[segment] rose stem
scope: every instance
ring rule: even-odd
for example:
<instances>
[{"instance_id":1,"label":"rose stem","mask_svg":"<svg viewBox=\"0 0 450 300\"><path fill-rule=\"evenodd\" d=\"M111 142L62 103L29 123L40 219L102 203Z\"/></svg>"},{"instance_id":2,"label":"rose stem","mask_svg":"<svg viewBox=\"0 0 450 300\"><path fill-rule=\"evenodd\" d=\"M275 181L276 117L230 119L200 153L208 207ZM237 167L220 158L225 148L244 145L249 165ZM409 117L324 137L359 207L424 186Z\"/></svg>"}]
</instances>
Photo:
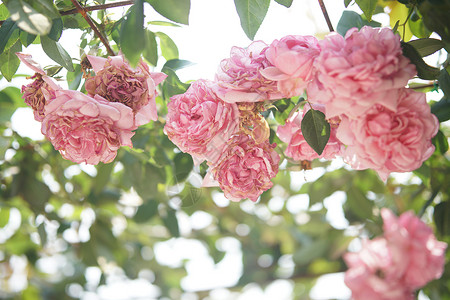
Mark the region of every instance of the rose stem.
<instances>
[{"instance_id":1,"label":"rose stem","mask_svg":"<svg viewBox=\"0 0 450 300\"><path fill-rule=\"evenodd\" d=\"M334 30L332 25L328 14L324 3L323 0L318 0L320 6L323 14L327 23L328 27L330 31L331 32L335 31Z\"/></svg>"},{"instance_id":2,"label":"rose stem","mask_svg":"<svg viewBox=\"0 0 450 300\"><path fill-rule=\"evenodd\" d=\"M111 48L108 41L101 33L97 27L88 14L87 14L85 9L79 4L77 0L71 0L71 1L74 5L78 11L84 18L90 26L94 31L96 35L100 38L101 42L104 44L109 55L114 56L115 54L113 50Z\"/></svg>"}]
</instances>

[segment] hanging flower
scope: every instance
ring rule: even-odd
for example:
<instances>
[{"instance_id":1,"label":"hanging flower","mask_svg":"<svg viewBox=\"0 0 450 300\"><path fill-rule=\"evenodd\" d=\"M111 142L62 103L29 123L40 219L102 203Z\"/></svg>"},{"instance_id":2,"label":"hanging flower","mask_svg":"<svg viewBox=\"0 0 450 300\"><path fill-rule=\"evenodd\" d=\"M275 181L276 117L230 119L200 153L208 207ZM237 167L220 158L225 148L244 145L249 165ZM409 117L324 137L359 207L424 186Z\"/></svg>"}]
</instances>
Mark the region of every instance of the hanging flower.
<instances>
[{"instance_id":1,"label":"hanging flower","mask_svg":"<svg viewBox=\"0 0 450 300\"><path fill-rule=\"evenodd\" d=\"M22 90L24 102L33 109L34 116L35 120L40 121L44 120L45 114L45 110L44 112L45 105L49 103L55 96L55 91L61 89L61 87L57 85L51 77L47 76L45 72L38 63L33 60L31 54L19 53L15 53L21 61L27 66L37 73L29 79L34 79L33 82L27 85L22 86Z\"/></svg>"},{"instance_id":2,"label":"hanging flower","mask_svg":"<svg viewBox=\"0 0 450 300\"><path fill-rule=\"evenodd\" d=\"M157 94L156 90L156 86L168 76L162 73L154 73L149 71L148 65L141 61L137 68L132 68L125 60L122 55L105 58L92 56L87 56L96 74L92 77L86 79L85 86L86 90L91 96L98 95L112 102L118 102L130 107L135 115L135 125L139 126L147 123L151 120L157 120L157 111L155 99Z\"/></svg>"},{"instance_id":3,"label":"hanging flower","mask_svg":"<svg viewBox=\"0 0 450 300\"><path fill-rule=\"evenodd\" d=\"M84 163L96 165L100 162L109 163L115 158L118 149L122 146L127 146L132 147L131 137L135 134L131 131L135 129L133 118L133 112L130 108L120 103L110 102L103 98L97 95L91 97L77 91L65 90L56 91L56 96L45 108L45 117L42 123L42 132L50 141L63 157L76 163Z\"/></svg>"},{"instance_id":4,"label":"hanging flower","mask_svg":"<svg viewBox=\"0 0 450 300\"><path fill-rule=\"evenodd\" d=\"M350 29L346 34L345 38L336 33L331 33L323 40L319 42L321 51L314 64L317 71L312 81L307 88L309 102L325 104L328 118L344 114L352 118L362 115L375 104L380 104L395 112L397 105L396 89L404 88L407 83L416 73L415 67L402 53L399 36L395 34L388 28L374 28L365 25L358 33L357 28Z\"/></svg>"},{"instance_id":5,"label":"hanging flower","mask_svg":"<svg viewBox=\"0 0 450 300\"><path fill-rule=\"evenodd\" d=\"M218 160L218 163L211 166L211 175L217 182L227 198L233 201L239 201L247 198L255 202L261 194L272 186L271 178L275 177L278 172L278 165L280 158L274 149L277 144L269 144L268 140L262 143L258 144L249 136L245 134L238 134L231 138Z\"/></svg>"},{"instance_id":6,"label":"hanging flower","mask_svg":"<svg viewBox=\"0 0 450 300\"><path fill-rule=\"evenodd\" d=\"M213 82L206 80L196 80L184 94L173 96L168 106L168 113L166 117L166 123L164 131L171 141L177 145L182 151L191 154L197 164L201 162L205 159L212 162L216 161L228 139L239 129L239 112L236 104L227 103L221 100L214 92L211 88Z\"/></svg>"},{"instance_id":7,"label":"hanging flower","mask_svg":"<svg viewBox=\"0 0 450 300\"><path fill-rule=\"evenodd\" d=\"M232 47L230 58L224 59L220 64L219 69L214 80L218 83L215 87L216 94L225 101L230 103L243 102L255 102L282 98L282 94L278 91L276 82L266 78L261 73L262 70L272 65L267 59L265 55L268 45L261 41L255 41L246 48Z\"/></svg>"},{"instance_id":8,"label":"hanging flower","mask_svg":"<svg viewBox=\"0 0 450 300\"><path fill-rule=\"evenodd\" d=\"M434 151L434 147L431 142L431 138L436 135L439 128L439 123L436 117L431 113L430 108L426 101L425 94L404 88L399 91L396 111L392 111L379 104L373 106L363 115L356 119L351 119L347 117L343 117L337 131L337 138L348 146L344 155L347 162L355 169L363 169L370 168L375 170L382 179L386 180L391 172L405 172L412 171L420 167L425 160L429 158Z\"/></svg>"},{"instance_id":9,"label":"hanging flower","mask_svg":"<svg viewBox=\"0 0 450 300\"><path fill-rule=\"evenodd\" d=\"M266 52L266 57L273 66L270 66L261 71L264 77L278 82L278 89L282 92L284 97L294 97L302 94L312 76L313 70L313 62L320 52L320 48L317 39L312 36L288 35L279 40L274 40Z\"/></svg>"}]
</instances>

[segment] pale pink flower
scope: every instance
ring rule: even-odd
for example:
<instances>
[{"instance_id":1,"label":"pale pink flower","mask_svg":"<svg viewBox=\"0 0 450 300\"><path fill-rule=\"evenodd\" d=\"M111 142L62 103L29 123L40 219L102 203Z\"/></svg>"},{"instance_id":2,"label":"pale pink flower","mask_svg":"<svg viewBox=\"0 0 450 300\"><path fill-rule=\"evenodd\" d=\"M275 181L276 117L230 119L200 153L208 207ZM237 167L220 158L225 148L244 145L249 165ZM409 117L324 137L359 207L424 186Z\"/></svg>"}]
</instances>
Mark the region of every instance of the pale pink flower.
<instances>
[{"instance_id":1,"label":"pale pink flower","mask_svg":"<svg viewBox=\"0 0 450 300\"><path fill-rule=\"evenodd\" d=\"M327 118L344 114L352 118L356 117L364 113L375 104L380 104L394 111L397 106L395 90L406 86L407 82L417 73L415 67L402 53L399 36L395 34L388 28L374 28L365 26L358 32L357 28L350 29L344 37L332 32L323 40L319 42L321 51L314 64L316 70L314 78L307 88L308 100L312 102L326 104Z\"/></svg>"},{"instance_id":2,"label":"pale pink flower","mask_svg":"<svg viewBox=\"0 0 450 300\"><path fill-rule=\"evenodd\" d=\"M249 136L245 134L238 134L231 138L216 164L211 166L211 175L217 182L227 198L233 201L239 201L247 198L255 202L261 194L272 186L271 178L275 177L278 172L278 165L280 158L275 150L276 144L270 144L267 139L265 142L258 144Z\"/></svg>"},{"instance_id":3,"label":"pale pink flower","mask_svg":"<svg viewBox=\"0 0 450 300\"><path fill-rule=\"evenodd\" d=\"M55 96L55 91L61 89L55 82L51 77L47 76L43 69L37 62L33 60L30 54L21 53L17 52L16 54L20 61L37 73L30 78L35 80L27 85L22 86L22 90L24 102L32 108L33 110L35 120L39 121L43 120L45 116L44 109L45 105L51 101Z\"/></svg>"},{"instance_id":4,"label":"pale pink flower","mask_svg":"<svg viewBox=\"0 0 450 300\"><path fill-rule=\"evenodd\" d=\"M96 75L87 79L85 83L86 90L91 96L98 95L112 102L118 102L124 104L132 109L135 115L135 125L139 126L147 123L151 120L157 120L157 109L155 99L157 94L156 90L156 86L168 76L162 73L158 73L150 72L148 65L141 61L135 69L131 67L122 55L105 58L93 56L87 56L96 74Z\"/></svg>"},{"instance_id":5,"label":"pale pink flower","mask_svg":"<svg viewBox=\"0 0 450 300\"><path fill-rule=\"evenodd\" d=\"M348 146L343 157L356 169L362 169L371 168L378 172L381 179L386 180L391 172L403 172L412 171L420 167L424 161L430 157L434 150L431 139L438 131L439 123L436 117L430 112L430 108L426 101L425 94L404 88L399 91L396 111L392 111L379 104L375 105L363 115L355 119L343 117L337 131L337 137L340 141Z\"/></svg>"},{"instance_id":6,"label":"pale pink flower","mask_svg":"<svg viewBox=\"0 0 450 300\"><path fill-rule=\"evenodd\" d=\"M181 151L191 154L197 164L205 160L214 162L223 150L224 145L227 141L239 128L239 111L236 104L226 103L217 96L211 88L212 82L205 80L196 80L184 94L176 95L172 97L168 105L168 110L164 131L168 136L171 141L179 147Z\"/></svg>"},{"instance_id":7,"label":"pale pink flower","mask_svg":"<svg viewBox=\"0 0 450 300\"><path fill-rule=\"evenodd\" d=\"M344 145L336 138L336 133L338 124L338 120L332 120L331 125L330 138L321 155L317 154L306 141L301 130L301 123L304 116L310 108L309 104L306 104L303 109L303 112L296 112L286 121L285 125L279 126L277 130L277 134L280 140L288 144L288 146L285 151L286 156L291 157L295 160L311 160L319 158L324 158L328 160L334 159L337 155L338 157L344 149ZM313 108L320 111L325 112L323 105L313 105Z\"/></svg>"},{"instance_id":8,"label":"pale pink flower","mask_svg":"<svg viewBox=\"0 0 450 300\"><path fill-rule=\"evenodd\" d=\"M45 117L42 123L42 132L50 141L63 157L76 163L98 164L100 162L109 163L115 158L118 149L122 146L127 146L132 147L131 137L135 134L131 131L135 129L132 109L120 103L110 102L97 95L93 98L77 91L65 90L58 90L53 100L45 106Z\"/></svg>"},{"instance_id":9,"label":"pale pink flower","mask_svg":"<svg viewBox=\"0 0 450 300\"><path fill-rule=\"evenodd\" d=\"M437 241L433 233L432 229L423 222L411 212L405 212L397 218L390 210L383 208L381 212L384 224L383 223L384 234L391 250L392 256L396 263L396 271L402 274L402 279L403 284L413 289L417 289L425 285L430 281L441 277L444 269L445 261L445 251L448 245L443 242Z\"/></svg>"},{"instance_id":10,"label":"pale pink flower","mask_svg":"<svg viewBox=\"0 0 450 300\"><path fill-rule=\"evenodd\" d=\"M264 77L278 82L278 89L283 93L284 97L291 97L301 95L306 87L307 83L312 78L314 59L320 54L320 48L317 39L312 36L288 35L279 40L274 40L266 52L266 57L273 66L270 66L261 71Z\"/></svg>"},{"instance_id":11,"label":"pale pink flower","mask_svg":"<svg viewBox=\"0 0 450 300\"><path fill-rule=\"evenodd\" d=\"M399 263L393 256L389 244L385 238L378 238L373 240L364 240L362 246L362 251L355 253L351 252L344 255L344 260L349 268L345 274L344 282L349 287L352 292L352 299L357 300L414 300L413 289L403 284L400 278L402 274L399 271L397 265Z\"/></svg>"},{"instance_id":12,"label":"pale pink flower","mask_svg":"<svg viewBox=\"0 0 450 300\"><path fill-rule=\"evenodd\" d=\"M225 101L230 103L241 102L255 102L282 98L282 94L278 91L276 82L265 78L260 71L272 65L267 59L265 55L268 45L261 41L255 41L246 48L232 47L230 58L222 60L218 71L215 77L217 84L215 88L216 93Z\"/></svg>"}]
</instances>

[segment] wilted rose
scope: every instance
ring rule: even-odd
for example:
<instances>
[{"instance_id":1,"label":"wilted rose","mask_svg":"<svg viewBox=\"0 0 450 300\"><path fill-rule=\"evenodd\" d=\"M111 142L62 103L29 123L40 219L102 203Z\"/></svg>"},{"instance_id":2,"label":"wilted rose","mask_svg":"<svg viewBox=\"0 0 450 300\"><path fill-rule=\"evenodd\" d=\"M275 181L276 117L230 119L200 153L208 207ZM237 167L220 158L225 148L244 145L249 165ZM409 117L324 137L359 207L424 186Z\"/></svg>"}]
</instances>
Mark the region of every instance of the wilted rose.
<instances>
[{"instance_id":1,"label":"wilted rose","mask_svg":"<svg viewBox=\"0 0 450 300\"><path fill-rule=\"evenodd\" d=\"M357 28L350 29L345 36L345 38L336 33L331 33L323 40L319 42L321 51L314 64L316 70L314 78L307 88L308 100L312 102L326 104L327 118L344 114L352 118L362 114L375 104L380 104L395 111L397 104L397 98L395 90L405 87L407 83L416 73L415 67L402 53L399 36L395 34L388 28L374 28L365 26L358 32Z\"/></svg>"},{"instance_id":2,"label":"wilted rose","mask_svg":"<svg viewBox=\"0 0 450 300\"><path fill-rule=\"evenodd\" d=\"M430 108L426 101L424 93L417 92L404 88L398 93L399 97L397 101L398 105L395 112L379 104L375 105L363 115L355 119L343 117L337 131L337 138L345 144L347 148L344 155L347 161L354 169L363 169L370 168L375 170L384 181L391 172L403 172L412 171L420 167L424 161L430 157L434 150L431 139L438 132L439 124L437 117L430 113Z\"/></svg>"},{"instance_id":3,"label":"wilted rose","mask_svg":"<svg viewBox=\"0 0 450 300\"><path fill-rule=\"evenodd\" d=\"M33 60L31 54L19 53L15 53L22 62L36 72L36 74L30 78L35 80L27 85L22 86L22 91L24 102L32 108L33 110L35 120L40 121L44 120L45 114L44 109L45 105L51 101L55 96L55 91L61 89L54 81L51 77L47 76L45 72L37 62Z\"/></svg>"},{"instance_id":4,"label":"wilted rose","mask_svg":"<svg viewBox=\"0 0 450 300\"><path fill-rule=\"evenodd\" d=\"M311 160L319 158L323 158L330 160L340 155L344 149L344 145L336 138L336 133L338 125L336 120L333 120L331 125L330 138L321 155L317 154L306 141L301 130L301 123L305 114L310 108L309 104L306 104L303 109L303 112L296 112L286 121L285 125L279 126L277 130L277 134L280 140L288 144L288 146L285 151L286 156L291 157L295 160ZM323 105L313 105L313 109L325 112Z\"/></svg>"},{"instance_id":5,"label":"wilted rose","mask_svg":"<svg viewBox=\"0 0 450 300\"><path fill-rule=\"evenodd\" d=\"M109 163L115 158L118 149L122 146L127 146L132 147L131 137L135 134L131 131L135 129L132 109L120 103L110 102L97 95L93 98L77 91L64 90L56 91L56 96L45 108L45 117L42 123L42 132L50 141L63 157L76 163L98 164L100 162Z\"/></svg>"},{"instance_id":6,"label":"wilted rose","mask_svg":"<svg viewBox=\"0 0 450 300\"><path fill-rule=\"evenodd\" d=\"M87 56L96 74L95 76L86 79L85 86L86 90L91 96L98 95L112 102L118 102L124 104L132 109L135 115L135 119L136 127L147 123L151 120L157 120L157 111L155 99L157 94L156 90L156 86L168 76L162 73L154 73L149 71L148 65L141 61L139 65L135 68L131 67L122 55L105 58L92 56Z\"/></svg>"},{"instance_id":7,"label":"wilted rose","mask_svg":"<svg viewBox=\"0 0 450 300\"><path fill-rule=\"evenodd\" d=\"M238 134L231 138L216 164L211 166L211 173L214 179L215 179L227 198L233 201L239 201L247 198L255 202L261 194L272 186L271 178L275 177L278 172L278 165L280 158L278 154L274 149L277 144L270 144L267 139L265 142L258 144L249 136L245 134Z\"/></svg>"},{"instance_id":8,"label":"wilted rose","mask_svg":"<svg viewBox=\"0 0 450 300\"><path fill-rule=\"evenodd\" d=\"M264 52L268 49L268 45L261 41L255 41L246 48L232 47L230 58L224 59L220 64L219 70L216 74L215 80L217 84L215 88L216 93L225 101L230 103L241 102L255 102L282 98L282 94L278 91L276 82L266 78L262 75L260 71L272 65L267 59Z\"/></svg>"},{"instance_id":9,"label":"wilted rose","mask_svg":"<svg viewBox=\"0 0 450 300\"><path fill-rule=\"evenodd\" d=\"M205 80L196 80L189 88L186 93L173 96L168 106L168 113L166 117L166 124L163 131L168 135L169 139L183 151L192 155L196 163L200 163L205 159L212 162L216 160L222 151L224 146L228 140L239 128L239 112L236 104L226 103L217 96L211 88L212 82Z\"/></svg>"},{"instance_id":10,"label":"wilted rose","mask_svg":"<svg viewBox=\"0 0 450 300\"><path fill-rule=\"evenodd\" d=\"M266 57L272 65L261 71L264 77L278 82L278 89L283 93L284 97L291 97L301 95L306 87L308 81L311 79L313 71L313 62L320 52L320 48L317 39L312 36L288 35L279 40L274 40L266 52Z\"/></svg>"}]
</instances>

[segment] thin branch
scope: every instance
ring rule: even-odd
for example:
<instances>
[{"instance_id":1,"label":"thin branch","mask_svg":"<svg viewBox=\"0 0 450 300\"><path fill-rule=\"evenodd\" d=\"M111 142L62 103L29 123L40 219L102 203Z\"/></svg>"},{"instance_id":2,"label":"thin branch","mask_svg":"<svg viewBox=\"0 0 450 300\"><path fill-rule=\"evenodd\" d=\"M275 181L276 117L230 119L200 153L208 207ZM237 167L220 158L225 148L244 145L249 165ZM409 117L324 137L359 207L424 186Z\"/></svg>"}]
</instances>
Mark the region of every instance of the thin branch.
<instances>
[{"instance_id":1,"label":"thin branch","mask_svg":"<svg viewBox=\"0 0 450 300\"><path fill-rule=\"evenodd\" d=\"M435 84L422 84L424 85L420 85L408 87L411 89L420 89L424 88L435 87Z\"/></svg>"},{"instance_id":2,"label":"thin branch","mask_svg":"<svg viewBox=\"0 0 450 300\"><path fill-rule=\"evenodd\" d=\"M324 3L323 0L318 0L320 6L325 19L327 23L328 27L330 31L331 32L335 31L334 30L332 25Z\"/></svg>"},{"instance_id":3,"label":"thin branch","mask_svg":"<svg viewBox=\"0 0 450 300\"><path fill-rule=\"evenodd\" d=\"M134 5L134 0L128 0L126 1L121 1L99 5L89 6L83 8L87 12L112 8L130 5ZM64 10L59 10L59 13L61 16L75 14L79 13L77 8L72 8L74 9ZM0 20L0 27L4 22L6 20Z\"/></svg>"},{"instance_id":4,"label":"thin branch","mask_svg":"<svg viewBox=\"0 0 450 300\"><path fill-rule=\"evenodd\" d=\"M71 0L71 1L77 9L78 11L84 18L90 26L94 31L96 35L100 38L101 41L105 46L109 55L114 56L115 54L113 50L111 48L107 39L104 37L90 17L86 12L86 10L79 4L77 0Z\"/></svg>"}]
</instances>

